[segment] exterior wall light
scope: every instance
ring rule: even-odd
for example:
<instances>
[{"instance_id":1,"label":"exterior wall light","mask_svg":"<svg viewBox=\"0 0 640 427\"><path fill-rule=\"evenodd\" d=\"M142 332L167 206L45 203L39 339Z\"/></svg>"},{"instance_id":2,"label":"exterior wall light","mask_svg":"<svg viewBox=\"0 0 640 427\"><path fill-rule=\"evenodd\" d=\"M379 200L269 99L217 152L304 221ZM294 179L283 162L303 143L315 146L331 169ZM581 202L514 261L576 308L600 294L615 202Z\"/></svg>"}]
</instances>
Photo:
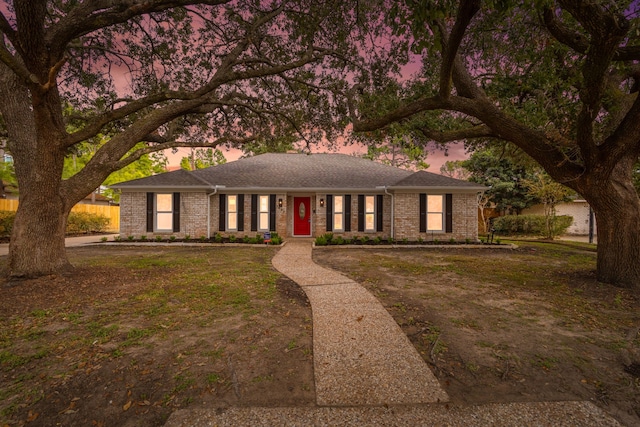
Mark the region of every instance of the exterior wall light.
<instances>
[{"instance_id":1,"label":"exterior wall light","mask_svg":"<svg viewBox=\"0 0 640 427\"><path fill-rule=\"evenodd\" d=\"M281 208L283 207L283 200L284 199L280 198L278 200L278 207Z\"/></svg>"},{"instance_id":2,"label":"exterior wall light","mask_svg":"<svg viewBox=\"0 0 640 427\"><path fill-rule=\"evenodd\" d=\"M321 198L320 201L320 207L324 207L325 205L324 198Z\"/></svg>"}]
</instances>

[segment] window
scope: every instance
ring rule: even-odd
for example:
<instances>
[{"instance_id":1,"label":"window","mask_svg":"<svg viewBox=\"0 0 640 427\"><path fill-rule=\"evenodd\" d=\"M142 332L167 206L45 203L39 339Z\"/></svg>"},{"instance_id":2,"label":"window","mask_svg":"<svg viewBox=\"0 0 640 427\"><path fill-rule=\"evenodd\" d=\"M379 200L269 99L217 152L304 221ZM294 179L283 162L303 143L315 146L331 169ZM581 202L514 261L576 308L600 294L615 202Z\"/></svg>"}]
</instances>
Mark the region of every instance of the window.
<instances>
[{"instance_id":1,"label":"window","mask_svg":"<svg viewBox=\"0 0 640 427\"><path fill-rule=\"evenodd\" d=\"M375 204L375 196L365 196L365 231L376 231L376 225Z\"/></svg>"},{"instance_id":2,"label":"window","mask_svg":"<svg viewBox=\"0 0 640 427\"><path fill-rule=\"evenodd\" d=\"M155 222L157 231L173 231L173 195L170 193L167 194L159 193L156 196L156 220Z\"/></svg>"},{"instance_id":3,"label":"window","mask_svg":"<svg viewBox=\"0 0 640 427\"><path fill-rule=\"evenodd\" d=\"M269 231L269 195L259 195L259 220L258 227L260 231Z\"/></svg>"},{"instance_id":4,"label":"window","mask_svg":"<svg viewBox=\"0 0 640 427\"><path fill-rule=\"evenodd\" d=\"M333 204L334 202L333 211L334 211L333 216L333 230L338 231L344 231L344 196L334 196Z\"/></svg>"},{"instance_id":5,"label":"window","mask_svg":"<svg viewBox=\"0 0 640 427\"><path fill-rule=\"evenodd\" d=\"M427 227L427 231L444 231L443 223L444 225L444 210L443 195L427 195L427 206L426 215Z\"/></svg>"},{"instance_id":6,"label":"window","mask_svg":"<svg viewBox=\"0 0 640 427\"><path fill-rule=\"evenodd\" d=\"M232 231L237 230L238 212L238 197L235 195L227 195L227 220L226 229Z\"/></svg>"}]
</instances>

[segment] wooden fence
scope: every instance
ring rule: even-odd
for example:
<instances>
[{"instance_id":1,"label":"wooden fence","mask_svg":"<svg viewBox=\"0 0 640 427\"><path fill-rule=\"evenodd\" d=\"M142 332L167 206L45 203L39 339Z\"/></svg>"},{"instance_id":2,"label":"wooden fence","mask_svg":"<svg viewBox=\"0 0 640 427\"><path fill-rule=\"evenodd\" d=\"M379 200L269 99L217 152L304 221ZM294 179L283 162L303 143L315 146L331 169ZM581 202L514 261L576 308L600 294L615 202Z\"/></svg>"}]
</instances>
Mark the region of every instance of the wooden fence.
<instances>
[{"instance_id":1,"label":"wooden fence","mask_svg":"<svg viewBox=\"0 0 640 427\"><path fill-rule=\"evenodd\" d=\"M118 232L120 227L120 207L118 206L97 205L87 204L77 204L72 208L72 212L86 212L103 216L109 218L109 223L107 231L114 232ZM8 199L0 199L0 211L16 211L18 207L18 200Z\"/></svg>"}]
</instances>

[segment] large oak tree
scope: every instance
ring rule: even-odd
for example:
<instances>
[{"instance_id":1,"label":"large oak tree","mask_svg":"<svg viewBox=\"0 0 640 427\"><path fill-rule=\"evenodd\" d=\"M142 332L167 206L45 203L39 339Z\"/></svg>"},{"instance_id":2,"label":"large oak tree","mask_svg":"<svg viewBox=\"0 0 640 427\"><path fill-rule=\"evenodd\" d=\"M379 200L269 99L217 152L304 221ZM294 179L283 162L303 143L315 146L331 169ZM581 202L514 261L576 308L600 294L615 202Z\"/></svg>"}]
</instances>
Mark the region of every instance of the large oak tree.
<instances>
[{"instance_id":1,"label":"large oak tree","mask_svg":"<svg viewBox=\"0 0 640 427\"><path fill-rule=\"evenodd\" d=\"M409 122L415 131L440 142L494 138L514 144L536 161L557 181L580 193L593 207L598 225L597 279L603 282L640 289L640 201L632 179L640 153L640 43L637 2L627 1L574 0L499 1L462 0L437 2L408 1L396 3L390 17L399 34L408 34L413 43L413 50L422 60L422 70L412 82L404 85L404 93L391 101L387 95L377 98L375 88L362 82L353 88L350 106L356 132L373 131L397 122Z\"/></svg>"},{"instance_id":2,"label":"large oak tree","mask_svg":"<svg viewBox=\"0 0 640 427\"><path fill-rule=\"evenodd\" d=\"M127 166L145 154L178 146L213 147L223 144L231 145L295 133L309 143L327 137L327 132L340 123L333 119L334 108L339 107L329 95L335 88L325 69L347 73L358 53L352 40L363 36L355 3L338 1L290 0L66 0L16 0L0 5L0 123L6 132L6 147L13 156L21 198L11 238L8 264L11 277L26 277L52 273L69 266L64 247L65 222L71 207L101 184L114 171ZM64 158L87 142L99 147L89 162L73 176L63 180Z\"/></svg>"}]
</instances>

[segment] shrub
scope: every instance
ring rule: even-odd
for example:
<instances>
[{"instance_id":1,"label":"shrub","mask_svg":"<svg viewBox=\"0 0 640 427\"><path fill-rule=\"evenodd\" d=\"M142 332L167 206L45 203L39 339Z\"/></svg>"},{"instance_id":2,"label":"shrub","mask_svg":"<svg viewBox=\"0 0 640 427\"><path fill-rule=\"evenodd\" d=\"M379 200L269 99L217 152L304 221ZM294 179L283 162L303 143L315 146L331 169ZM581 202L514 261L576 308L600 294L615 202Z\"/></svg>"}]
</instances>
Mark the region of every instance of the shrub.
<instances>
[{"instance_id":1,"label":"shrub","mask_svg":"<svg viewBox=\"0 0 640 427\"><path fill-rule=\"evenodd\" d=\"M493 226L496 233L503 235L521 234L528 235L547 236L546 225L546 217L543 215L508 215L500 217L494 219ZM553 226L552 233L555 236L563 234L573 222L573 216L563 215L561 216L556 216Z\"/></svg>"},{"instance_id":2,"label":"shrub","mask_svg":"<svg viewBox=\"0 0 640 427\"><path fill-rule=\"evenodd\" d=\"M280 245L282 242L282 238L278 235L275 232L272 236L270 244L275 245Z\"/></svg>"},{"instance_id":3,"label":"shrub","mask_svg":"<svg viewBox=\"0 0 640 427\"><path fill-rule=\"evenodd\" d=\"M230 235L229 238L229 242L231 243L235 243L236 241L236 236L234 235Z\"/></svg>"},{"instance_id":4,"label":"shrub","mask_svg":"<svg viewBox=\"0 0 640 427\"><path fill-rule=\"evenodd\" d=\"M107 228L109 224L109 218L96 214L85 212L72 212L68 215L66 230L67 234L75 234L97 232L104 232Z\"/></svg>"},{"instance_id":5,"label":"shrub","mask_svg":"<svg viewBox=\"0 0 640 427\"><path fill-rule=\"evenodd\" d=\"M317 237L316 236L315 243L318 246L323 246L327 245L327 242L326 235L322 235Z\"/></svg>"},{"instance_id":6,"label":"shrub","mask_svg":"<svg viewBox=\"0 0 640 427\"><path fill-rule=\"evenodd\" d=\"M10 235L11 233L15 216L15 211L0 211L0 235Z\"/></svg>"}]
</instances>

